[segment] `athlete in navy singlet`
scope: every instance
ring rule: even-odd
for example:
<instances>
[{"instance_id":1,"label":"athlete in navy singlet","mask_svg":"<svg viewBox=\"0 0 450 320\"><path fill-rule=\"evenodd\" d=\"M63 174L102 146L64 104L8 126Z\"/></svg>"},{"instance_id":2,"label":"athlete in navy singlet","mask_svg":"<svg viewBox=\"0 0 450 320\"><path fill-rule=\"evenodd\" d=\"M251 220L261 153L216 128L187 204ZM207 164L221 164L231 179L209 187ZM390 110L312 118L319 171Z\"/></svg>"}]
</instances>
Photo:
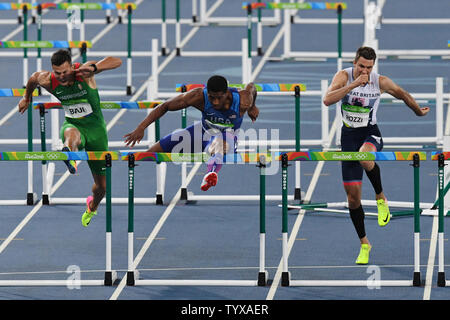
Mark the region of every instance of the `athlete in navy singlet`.
<instances>
[{"instance_id":1,"label":"athlete in navy singlet","mask_svg":"<svg viewBox=\"0 0 450 320\"><path fill-rule=\"evenodd\" d=\"M341 134L341 143L342 151L352 151L367 152L382 151L383 141L377 125L376 115L380 99L380 95L384 92L388 93L394 97L402 100L418 116L425 116L429 111L429 107L420 107L411 95L388 78L372 71L376 58L376 52L371 47L362 47L357 50L352 67L337 72L324 98L324 104L328 106L337 103L341 110L343 124ZM367 264L369 260L369 254L371 247L370 243L366 235L364 221L364 211L361 205L362 179L364 169L374 189L378 210L378 222L380 226L384 226L389 222L390 216L386 198L383 192L381 181L380 169L374 161L342 161L342 175L348 202L350 216L360 241L361 247L356 264Z\"/></svg>"},{"instance_id":2,"label":"athlete in navy singlet","mask_svg":"<svg viewBox=\"0 0 450 320\"><path fill-rule=\"evenodd\" d=\"M204 177L200 188L204 191L217 184L217 172L221 169L223 154L236 151L237 131L240 127L246 112L253 122L257 119L260 110L255 106L256 94L256 89L253 83L247 84L245 88L239 91L233 88L228 88L227 80L223 77L218 75L210 77L205 88L196 88L166 101L153 110L138 126L134 131L124 136L126 145L131 147L140 142L144 135L144 130L152 123L163 116L168 111L177 111L191 106L202 112L202 119L184 129L179 129L164 137L146 151L151 152L196 153L207 151L211 156L207 164L207 172Z\"/></svg>"}]
</instances>

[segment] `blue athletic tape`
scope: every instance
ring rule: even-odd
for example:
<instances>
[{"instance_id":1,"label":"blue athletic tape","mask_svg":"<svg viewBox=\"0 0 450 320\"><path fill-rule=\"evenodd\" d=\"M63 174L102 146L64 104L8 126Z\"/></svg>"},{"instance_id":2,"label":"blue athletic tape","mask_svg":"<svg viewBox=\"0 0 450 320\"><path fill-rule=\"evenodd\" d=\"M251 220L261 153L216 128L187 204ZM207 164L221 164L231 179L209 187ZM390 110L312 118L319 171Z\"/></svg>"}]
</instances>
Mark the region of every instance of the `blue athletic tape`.
<instances>
[{"instance_id":1,"label":"blue athletic tape","mask_svg":"<svg viewBox=\"0 0 450 320\"><path fill-rule=\"evenodd\" d=\"M12 91L11 89L0 89L0 96L3 97L8 97L13 96Z\"/></svg>"},{"instance_id":2,"label":"blue athletic tape","mask_svg":"<svg viewBox=\"0 0 450 320\"><path fill-rule=\"evenodd\" d=\"M120 102L121 108L128 109L139 109L139 105L135 102Z\"/></svg>"},{"instance_id":3,"label":"blue athletic tape","mask_svg":"<svg viewBox=\"0 0 450 320\"><path fill-rule=\"evenodd\" d=\"M325 10L326 8L326 4L324 3L316 3L312 2L314 3L309 3L311 4L311 8L314 9Z\"/></svg>"},{"instance_id":4,"label":"blue athletic tape","mask_svg":"<svg viewBox=\"0 0 450 320\"><path fill-rule=\"evenodd\" d=\"M69 44L68 41L52 41L54 49L55 48L69 48Z\"/></svg>"}]
</instances>

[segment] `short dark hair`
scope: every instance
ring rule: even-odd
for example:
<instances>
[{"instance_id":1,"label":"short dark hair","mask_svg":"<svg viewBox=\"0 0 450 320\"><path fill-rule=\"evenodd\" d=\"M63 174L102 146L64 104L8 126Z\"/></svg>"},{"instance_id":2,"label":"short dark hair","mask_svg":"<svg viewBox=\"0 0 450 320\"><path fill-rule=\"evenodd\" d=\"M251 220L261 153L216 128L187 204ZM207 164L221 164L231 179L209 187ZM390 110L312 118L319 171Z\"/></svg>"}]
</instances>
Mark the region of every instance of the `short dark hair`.
<instances>
[{"instance_id":1,"label":"short dark hair","mask_svg":"<svg viewBox=\"0 0 450 320\"><path fill-rule=\"evenodd\" d=\"M361 57L362 57L368 60L374 60L375 63L376 58L376 54L374 49L370 47L363 47L365 46L358 48L357 53L356 51L355 61L356 61Z\"/></svg>"},{"instance_id":2,"label":"short dark hair","mask_svg":"<svg viewBox=\"0 0 450 320\"><path fill-rule=\"evenodd\" d=\"M228 84L226 78L222 76L218 75L213 75L215 76L210 77L207 82L207 90L210 92L227 92L228 86Z\"/></svg>"},{"instance_id":3,"label":"short dark hair","mask_svg":"<svg viewBox=\"0 0 450 320\"><path fill-rule=\"evenodd\" d=\"M51 57L51 64L54 65L59 66L66 62L72 63L71 55L69 51L64 49L61 49L57 51L53 53L53 54Z\"/></svg>"}]
</instances>

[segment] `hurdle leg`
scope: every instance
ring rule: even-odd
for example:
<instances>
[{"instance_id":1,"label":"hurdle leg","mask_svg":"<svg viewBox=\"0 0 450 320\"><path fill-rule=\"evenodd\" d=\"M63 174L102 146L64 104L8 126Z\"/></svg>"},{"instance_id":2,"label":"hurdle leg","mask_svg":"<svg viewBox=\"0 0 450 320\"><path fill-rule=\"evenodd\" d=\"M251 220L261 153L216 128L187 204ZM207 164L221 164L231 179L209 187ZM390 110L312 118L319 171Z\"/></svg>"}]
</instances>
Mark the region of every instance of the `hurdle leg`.
<instances>
[{"instance_id":1,"label":"hurdle leg","mask_svg":"<svg viewBox=\"0 0 450 320\"><path fill-rule=\"evenodd\" d=\"M134 268L133 262L134 258L134 175L135 159L133 154L129 154L128 167L129 167L128 174L128 210L128 264L127 281L127 285L133 286L135 285L135 281L138 277L138 273Z\"/></svg>"},{"instance_id":2,"label":"hurdle leg","mask_svg":"<svg viewBox=\"0 0 450 320\"><path fill-rule=\"evenodd\" d=\"M127 7L128 11L128 24L127 31L128 29L127 36L128 40L127 45L127 52L128 50L127 59L127 87L126 92L127 90L127 95L131 95L132 93L132 53L131 55L132 47L132 6L130 5Z\"/></svg>"},{"instance_id":3,"label":"hurdle leg","mask_svg":"<svg viewBox=\"0 0 450 320\"><path fill-rule=\"evenodd\" d=\"M180 1L178 0L176 0L176 16L175 33L176 51L176 55L179 56L181 55L181 34L180 15Z\"/></svg>"},{"instance_id":4,"label":"hurdle leg","mask_svg":"<svg viewBox=\"0 0 450 320\"><path fill-rule=\"evenodd\" d=\"M266 231L265 224L265 210L266 190L266 186L265 177L266 173L265 168L266 166L264 157L262 156L259 161L258 167L260 168L260 259L259 263L258 286L266 286L268 278L268 273L265 269L265 235Z\"/></svg>"},{"instance_id":5,"label":"hurdle leg","mask_svg":"<svg viewBox=\"0 0 450 320\"><path fill-rule=\"evenodd\" d=\"M49 186L47 178L48 177L47 162L48 161L43 160L42 163L42 180L43 184L42 199L43 204L48 205L49 205ZM46 131L45 114L45 108L43 104L39 105L40 122L41 144L41 151L45 152L46 150L46 134L45 129Z\"/></svg>"},{"instance_id":6,"label":"hurdle leg","mask_svg":"<svg viewBox=\"0 0 450 320\"><path fill-rule=\"evenodd\" d=\"M440 287L446 287L446 282L444 268L444 214L444 197L443 193L444 179L444 167L445 165L444 160L444 156L441 152L438 159L438 195L439 206L438 225L438 278L437 285Z\"/></svg>"},{"instance_id":7,"label":"hurdle leg","mask_svg":"<svg viewBox=\"0 0 450 320\"><path fill-rule=\"evenodd\" d=\"M281 286L289 286L290 276L288 269L288 224L287 203L288 199L287 194L288 190L287 186L288 180L288 169L287 171L288 163L288 159L287 154L283 154L282 157L282 275Z\"/></svg>"},{"instance_id":8,"label":"hurdle leg","mask_svg":"<svg viewBox=\"0 0 450 320\"><path fill-rule=\"evenodd\" d=\"M167 168L167 164L164 162L162 163L157 163L156 168L157 187L156 198L156 204L161 205L163 204L163 197L165 185L165 180Z\"/></svg>"},{"instance_id":9,"label":"hurdle leg","mask_svg":"<svg viewBox=\"0 0 450 320\"><path fill-rule=\"evenodd\" d=\"M413 157L414 179L414 265L413 282L413 286L421 286L420 265L420 212L421 214L420 205L420 180L419 175L420 163L419 156L415 153Z\"/></svg>"},{"instance_id":10,"label":"hurdle leg","mask_svg":"<svg viewBox=\"0 0 450 320\"><path fill-rule=\"evenodd\" d=\"M28 170L28 180L27 201L27 205L34 205L37 200L37 196L35 192L34 194L33 187L33 161L28 161L27 166ZM33 127L32 122L33 124L32 117L32 105L31 102L28 108L27 113L28 121L27 119L28 127L28 151L33 151Z\"/></svg>"},{"instance_id":11,"label":"hurdle leg","mask_svg":"<svg viewBox=\"0 0 450 320\"><path fill-rule=\"evenodd\" d=\"M104 286L112 286L117 278L117 272L112 270L112 217L111 210L112 212L111 199L111 168L112 162L111 155L107 153L106 158L106 262L105 273Z\"/></svg>"},{"instance_id":12,"label":"hurdle leg","mask_svg":"<svg viewBox=\"0 0 450 320\"><path fill-rule=\"evenodd\" d=\"M299 152L301 148L300 143L300 90L299 86L295 86L295 118L296 146L296 151ZM301 189L301 177L300 162L298 161L296 162L295 163L295 186L294 199L299 201L300 203L302 202Z\"/></svg>"}]
</instances>

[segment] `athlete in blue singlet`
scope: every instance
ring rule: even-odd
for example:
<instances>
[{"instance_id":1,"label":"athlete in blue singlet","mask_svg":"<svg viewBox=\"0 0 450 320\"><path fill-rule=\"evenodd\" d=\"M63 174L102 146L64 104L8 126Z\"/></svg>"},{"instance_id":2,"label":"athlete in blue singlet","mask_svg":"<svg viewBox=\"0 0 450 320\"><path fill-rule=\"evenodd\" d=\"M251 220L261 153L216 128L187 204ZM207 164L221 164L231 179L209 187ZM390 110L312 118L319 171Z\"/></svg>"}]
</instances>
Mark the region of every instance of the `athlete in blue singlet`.
<instances>
[{"instance_id":1,"label":"athlete in blue singlet","mask_svg":"<svg viewBox=\"0 0 450 320\"><path fill-rule=\"evenodd\" d=\"M362 152L381 151L383 144L381 134L378 128L376 114L380 100L380 95L384 92L388 93L394 97L403 100L406 105L415 112L416 116L425 116L429 111L429 107L420 107L411 95L388 78L372 71L376 58L376 53L372 48L362 47L357 50L352 68L345 69L337 72L324 98L324 104L328 106L337 103L341 108L343 124L341 134L341 141L342 151L358 151ZM373 161L342 161L342 174L348 202L350 216L361 243L360 253L356 261L357 264L367 264L369 260L369 254L371 247L370 243L366 235L364 221L364 211L361 205L362 182L363 170L365 171L374 189L378 210L378 222L380 226L384 226L389 222L390 216L386 198L383 192L379 166Z\"/></svg>"},{"instance_id":2,"label":"athlete in blue singlet","mask_svg":"<svg viewBox=\"0 0 450 320\"><path fill-rule=\"evenodd\" d=\"M246 112L253 122L257 119L260 110L255 106L256 94L256 89L253 83L247 84L245 88L239 91L233 88L228 88L227 80L223 77L215 75L208 79L206 88L196 88L169 100L159 105L142 121L134 131L124 136L126 145L131 147L140 142L144 135L144 130L152 123L163 116L168 111L176 111L192 106L202 112L202 120L184 129L179 129L164 137L146 151L151 152L197 153L205 151L212 155L207 164L207 171L200 187L204 191L217 184L218 177L217 172L221 169L223 154L236 151L237 131L240 127Z\"/></svg>"}]
</instances>

